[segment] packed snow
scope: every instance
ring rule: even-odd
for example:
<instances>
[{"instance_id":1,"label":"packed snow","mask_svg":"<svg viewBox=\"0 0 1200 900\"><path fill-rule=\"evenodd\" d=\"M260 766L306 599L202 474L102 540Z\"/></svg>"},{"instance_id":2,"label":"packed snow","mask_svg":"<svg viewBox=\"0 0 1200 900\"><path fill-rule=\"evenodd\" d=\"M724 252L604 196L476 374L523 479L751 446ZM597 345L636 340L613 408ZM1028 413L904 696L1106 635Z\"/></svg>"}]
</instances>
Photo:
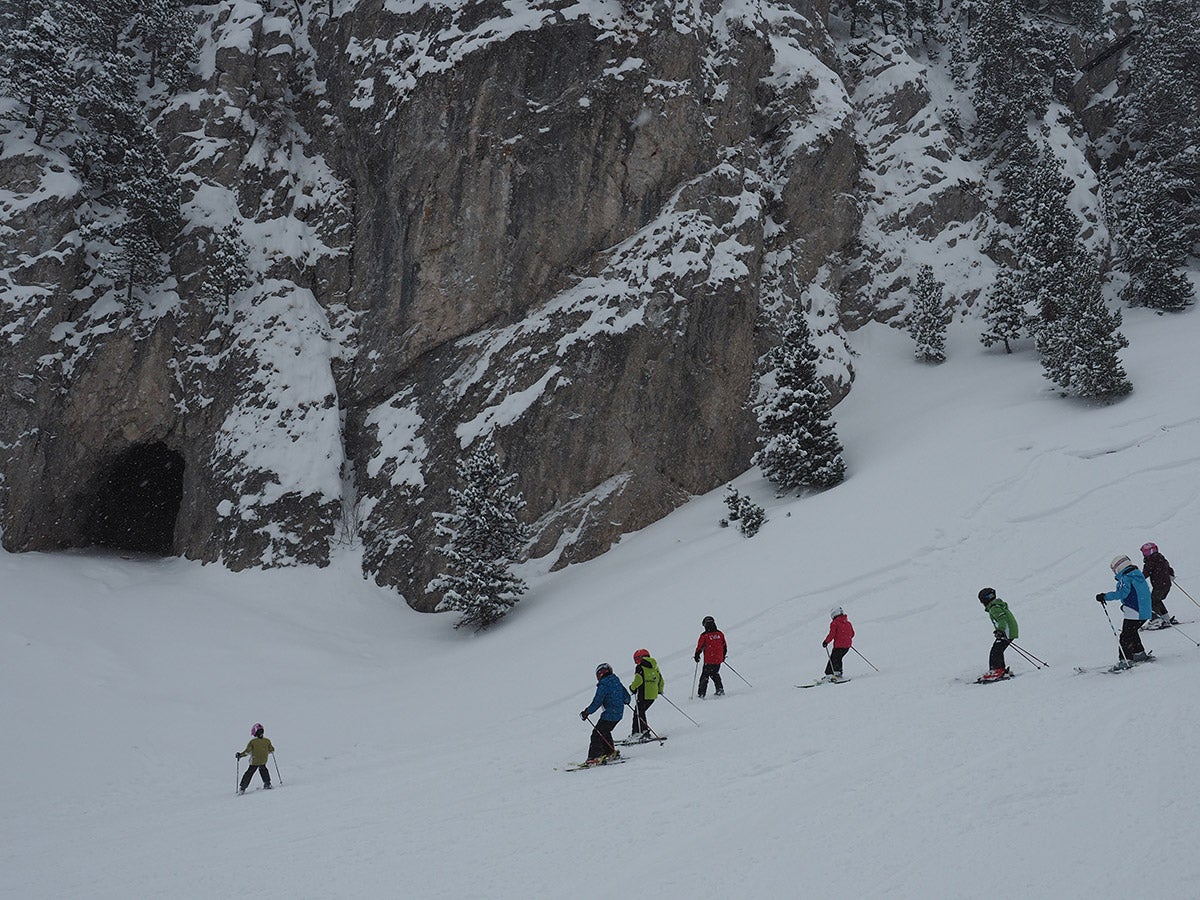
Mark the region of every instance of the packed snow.
<instances>
[{"instance_id":1,"label":"packed snow","mask_svg":"<svg viewBox=\"0 0 1200 900\"><path fill-rule=\"evenodd\" d=\"M1200 403L1196 313L1167 316L1132 309L1125 318L1133 396L1108 407L1062 398L1048 386L1030 349L1011 355L979 348L975 321L952 325L945 365L917 365L905 334L874 325L852 335L857 383L835 412L849 467L845 484L815 496L780 498L751 471L734 485L767 508L768 522L754 539L720 526L723 490L699 498L594 561L551 574L528 563L529 593L499 627L479 635L453 630L453 615L421 615L361 578L353 547L327 568L237 572L176 559L123 558L95 553L0 555L4 840L0 844L0 894L24 898L78 897L777 898L829 893L845 897L1184 898L1197 896L1195 756L1200 730L1192 705L1200 664L1200 610L1176 587L1166 601L1183 626L1143 636L1159 661L1116 675L1073 670L1117 661L1115 635L1093 595L1113 587L1108 560L1153 539L1175 567L1179 585L1200 601ZM644 646L660 661L674 708L659 699L649 722L671 739L628 749L629 765L564 774L586 754L589 728L578 716L593 696L595 664L608 660L628 685L633 651ZM1038 671L1010 649L1014 681L977 686L993 637L976 592L992 585L1020 621L1019 644L1051 665ZM731 645L725 698L689 698L702 616L713 615ZM277 748L271 771L282 789L235 796L236 759L257 720ZM796 690L822 673L829 608L843 605L858 632L843 685Z\"/></svg>"}]
</instances>

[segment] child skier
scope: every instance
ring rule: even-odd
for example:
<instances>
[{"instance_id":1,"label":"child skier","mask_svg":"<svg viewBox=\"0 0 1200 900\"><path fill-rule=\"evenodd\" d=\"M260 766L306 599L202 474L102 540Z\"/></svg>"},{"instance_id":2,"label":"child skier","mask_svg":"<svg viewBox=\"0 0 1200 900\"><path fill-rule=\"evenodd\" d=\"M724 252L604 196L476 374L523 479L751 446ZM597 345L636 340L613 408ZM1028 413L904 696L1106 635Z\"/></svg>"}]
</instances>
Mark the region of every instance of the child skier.
<instances>
[{"instance_id":1,"label":"child skier","mask_svg":"<svg viewBox=\"0 0 1200 900\"><path fill-rule=\"evenodd\" d=\"M1174 572L1167 559L1163 556L1154 542L1147 542L1140 548L1143 555L1142 573L1151 584L1151 597L1152 619L1144 626L1148 629L1164 628L1178 623L1175 617L1171 616L1164 604L1164 600L1171 588Z\"/></svg>"},{"instance_id":2,"label":"child skier","mask_svg":"<svg viewBox=\"0 0 1200 900\"><path fill-rule=\"evenodd\" d=\"M1130 560L1128 556L1121 555L1114 558L1110 565L1118 586L1111 592L1097 594L1095 599L1099 602L1120 601L1124 618L1124 623L1119 637L1120 655L1118 666L1123 667L1148 658L1138 632L1143 623L1150 619L1152 612L1150 589L1143 574Z\"/></svg>"},{"instance_id":3,"label":"child skier","mask_svg":"<svg viewBox=\"0 0 1200 900\"><path fill-rule=\"evenodd\" d=\"M838 682L842 677L842 665L843 659L851 647L854 634L854 629L841 607L834 607L830 612L831 622L828 634L822 643L822 647L826 649L832 641L833 649L826 666L824 681Z\"/></svg>"},{"instance_id":4,"label":"child skier","mask_svg":"<svg viewBox=\"0 0 1200 900\"><path fill-rule=\"evenodd\" d=\"M260 773L264 789L272 789L267 757L275 750L270 740L264 737L264 726L260 723L255 723L251 730L252 737L244 750L236 754L236 758L240 759L247 755L251 756L251 763L242 778L240 783L239 794L244 793L250 782L256 770Z\"/></svg>"},{"instance_id":5,"label":"child skier","mask_svg":"<svg viewBox=\"0 0 1200 900\"><path fill-rule=\"evenodd\" d=\"M715 688L716 697L724 694L723 685L719 672L720 666L727 656L727 642L722 632L718 630L712 616L707 616L701 621L705 630L699 637L693 661L699 662L703 652L704 662L697 692L699 698L703 699L706 695L708 682L711 677Z\"/></svg>"},{"instance_id":6,"label":"child skier","mask_svg":"<svg viewBox=\"0 0 1200 900\"><path fill-rule=\"evenodd\" d=\"M665 682L655 660L650 655L647 649L639 649L633 655L635 666L635 674L628 691L637 697L637 703L634 713L631 739L653 739L647 722L646 713L659 694L665 690Z\"/></svg>"},{"instance_id":7,"label":"child skier","mask_svg":"<svg viewBox=\"0 0 1200 900\"><path fill-rule=\"evenodd\" d=\"M980 677L979 682L988 682L1010 677L1013 673L1006 667L1004 656L1007 645L1018 637L1018 625L1007 604L998 598L994 589L989 587L979 590L978 597L994 627L994 642L989 655L989 672Z\"/></svg>"},{"instance_id":8,"label":"child skier","mask_svg":"<svg viewBox=\"0 0 1200 900\"><path fill-rule=\"evenodd\" d=\"M597 765L620 756L613 743L612 732L622 717L624 706L630 702L631 697L608 663L600 663L595 670L597 685L595 695L590 705L580 712L580 719L587 720L590 714L603 707L603 711L592 731L586 765Z\"/></svg>"}]
</instances>

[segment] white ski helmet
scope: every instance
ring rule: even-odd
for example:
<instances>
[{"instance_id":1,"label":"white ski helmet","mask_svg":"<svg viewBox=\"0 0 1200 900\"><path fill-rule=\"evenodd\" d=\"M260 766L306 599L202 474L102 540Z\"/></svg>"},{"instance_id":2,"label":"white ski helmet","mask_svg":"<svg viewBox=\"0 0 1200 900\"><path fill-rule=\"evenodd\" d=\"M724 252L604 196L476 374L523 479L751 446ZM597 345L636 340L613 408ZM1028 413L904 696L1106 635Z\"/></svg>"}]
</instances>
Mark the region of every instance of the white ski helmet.
<instances>
[{"instance_id":1,"label":"white ski helmet","mask_svg":"<svg viewBox=\"0 0 1200 900\"><path fill-rule=\"evenodd\" d=\"M1126 555L1119 555L1112 560L1111 564L1111 568L1114 574L1121 572L1124 569L1132 565L1130 558Z\"/></svg>"},{"instance_id":2,"label":"white ski helmet","mask_svg":"<svg viewBox=\"0 0 1200 900\"><path fill-rule=\"evenodd\" d=\"M831 609L830 612L831 619L833 619L844 614L843 607L838 606Z\"/></svg>"}]
</instances>

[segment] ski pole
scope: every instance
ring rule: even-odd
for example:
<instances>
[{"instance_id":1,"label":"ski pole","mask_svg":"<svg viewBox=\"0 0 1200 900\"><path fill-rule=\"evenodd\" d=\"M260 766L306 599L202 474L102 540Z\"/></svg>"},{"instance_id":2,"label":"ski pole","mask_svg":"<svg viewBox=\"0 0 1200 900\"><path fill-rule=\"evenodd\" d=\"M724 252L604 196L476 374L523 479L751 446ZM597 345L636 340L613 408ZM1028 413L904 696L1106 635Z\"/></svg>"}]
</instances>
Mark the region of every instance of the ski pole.
<instances>
[{"instance_id":1,"label":"ski pole","mask_svg":"<svg viewBox=\"0 0 1200 900\"><path fill-rule=\"evenodd\" d=\"M1101 602L1101 605L1109 622L1111 630L1118 641L1119 654L1119 658L1128 662L1128 659L1120 642L1120 638L1112 622L1110 614L1109 614L1106 602Z\"/></svg>"},{"instance_id":2,"label":"ski pole","mask_svg":"<svg viewBox=\"0 0 1200 900\"><path fill-rule=\"evenodd\" d=\"M271 752L271 760L275 763L276 773L277 779L279 784L282 785L282 780L280 775L276 758L274 752Z\"/></svg>"},{"instance_id":3,"label":"ski pole","mask_svg":"<svg viewBox=\"0 0 1200 900\"><path fill-rule=\"evenodd\" d=\"M1177 626L1171 626L1170 630L1178 632L1188 640L1200 648L1200 643L1194 640L1191 636L1184 632Z\"/></svg>"},{"instance_id":4,"label":"ski pole","mask_svg":"<svg viewBox=\"0 0 1200 900\"><path fill-rule=\"evenodd\" d=\"M1038 668L1045 667L1049 667L1049 664L1041 660L1034 655L1015 643L1014 641L1010 641L1009 646L1013 647L1018 653L1033 664Z\"/></svg>"},{"instance_id":5,"label":"ski pole","mask_svg":"<svg viewBox=\"0 0 1200 900\"><path fill-rule=\"evenodd\" d=\"M643 720L642 723L646 731L650 732L659 743L662 744L664 739L659 736L648 724L649 723ZM635 722L637 711L630 701L625 704L627 705L635 715Z\"/></svg>"},{"instance_id":6,"label":"ski pole","mask_svg":"<svg viewBox=\"0 0 1200 900\"><path fill-rule=\"evenodd\" d=\"M689 699L693 699L695 695L695 686L698 680L699 666L699 661L697 658L696 662L695 671L689 695Z\"/></svg>"},{"instance_id":7,"label":"ski pole","mask_svg":"<svg viewBox=\"0 0 1200 900\"><path fill-rule=\"evenodd\" d=\"M733 671L735 675L749 686L752 687L754 686L736 671L726 660L723 664L731 670L729 671Z\"/></svg>"},{"instance_id":8,"label":"ski pole","mask_svg":"<svg viewBox=\"0 0 1200 900\"><path fill-rule=\"evenodd\" d=\"M660 696L664 699L686 718L693 723L696 727L700 727L698 723L684 712L665 695L665 693L660 693Z\"/></svg>"},{"instance_id":9,"label":"ski pole","mask_svg":"<svg viewBox=\"0 0 1200 900\"><path fill-rule=\"evenodd\" d=\"M1177 581L1173 579L1172 582L1187 597L1194 604L1200 607L1200 602L1197 602L1190 594Z\"/></svg>"},{"instance_id":10,"label":"ski pole","mask_svg":"<svg viewBox=\"0 0 1200 900\"><path fill-rule=\"evenodd\" d=\"M877 672L881 671L876 667L864 656L855 648L852 647L855 653L859 655L873 669Z\"/></svg>"}]
</instances>

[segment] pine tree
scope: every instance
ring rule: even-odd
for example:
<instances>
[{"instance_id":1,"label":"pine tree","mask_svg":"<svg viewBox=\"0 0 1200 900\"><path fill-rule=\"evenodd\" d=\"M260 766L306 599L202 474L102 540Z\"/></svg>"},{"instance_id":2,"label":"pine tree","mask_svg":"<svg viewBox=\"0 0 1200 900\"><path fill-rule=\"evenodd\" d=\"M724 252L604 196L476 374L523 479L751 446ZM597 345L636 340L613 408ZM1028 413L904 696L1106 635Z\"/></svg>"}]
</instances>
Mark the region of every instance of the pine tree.
<instances>
[{"instance_id":1,"label":"pine tree","mask_svg":"<svg viewBox=\"0 0 1200 900\"><path fill-rule=\"evenodd\" d=\"M144 0L131 20L132 33L138 39L148 55L148 87L154 88L160 78L169 90L174 90L183 83L191 66L197 58L196 23L194 16L186 11L178 0Z\"/></svg>"},{"instance_id":2,"label":"pine tree","mask_svg":"<svg viewBox=\"0 0 1200 900\"><path fill-rule=\"evenodd\" d=\"M1006 183L1012 192L1017 215L1022 227L1015 242L1017 276L1013 284L1015 305L1036 310L1038 327L1057 318L1063 298L1068 295L1073 274L1074 249L1080 238L1081 224L1067 204L1071 184L1063 175L1057 159L1047 149L1034 163L1020 165Z\"/></svg>"},{"instance_id":3,"label":"pine tree","mask_svg":"<svg viewBox=\"0 0 1200 900\"><path fill-rule=\"evenodd\" d=\"M1048 107L1049 94L1034 55L1042 43L1041 35L1025 18L1016 0L982 0L972 7L976 17L970 35L970 50L977 63L973 96L980 135L991 142L1006 134L1023 134L1028 113L1041 117Z\"/></svg>"},{"instance_id":4,"label":"pine tree","mask_svg":"<svg viewBox=\"0 0 1200 900\"><path fill-rule=\"evenodd\" d=\"M1132 306L1143 306L1164 310L1181 310L1194 301L1192 284L1181 271L1191 248L1181 211L1171 189L1171 180L1160 162L1146 164L1128 163L1123 173L1126 186L1119 205L1118 256L1122 268L1130 277L1121 297Z\"/></svg>"},{"instance_id":5,"label":"pine tree","mask_svg":"<svg viewBox=\"0 0 1200 900\"><path fill-rule=\"evenodd\" d=\"M528 528L517 517L525 504L521 495L511 490L517 476L504 474L493 446L486 442L458 462L456 469L461 486L450 490L454 508L451 513L438 514L437 534L447 540L441 550L447 561L447 571L430 582L429 589L443 594L438 611L455 610L464 614L455 627L472 626L478 631L487 628L505 615L527 589L525 582L510 571L528 539Z\"/></svg>"},{"instance_id":6,"label":"pine tree","mask_svg":"<svg viewBox=\"0 0 1200 900\"><path fill-rule=\"evenodd\" d=\"M213 234L205 255L206 263L204 292L207 297L220 301L227 306L232 295L251 283L247 268L248 250L237 227L231 223Z\"/></svg>"},{"instance_id":7,"label":"pine tree","mask_svg":"<svg viewBox=\"0 0 1200 900\"><path fill-rule=\"evenodd\" d=\"M949 317L943 306L944 283L935 280L931 265L922 265L919 270L912 307L907 324L908 331L916 343L915 355L918 360L939 363L945 361L945 340Z\"/></svg>"},{"instance_id":8,"label":"pine tree","mask_svg":"<svg viewBox=\"0 0 1200 900\"><path fill-rule=\"evenodd\" d=\"M802 313L798 310L792 315L781 342L769 355L775 383L759 414L759 449L753 460L770 480L786 489L823 488L834 486L844 480L845 472L842 450L830 412L830 394L818 377L816 365L818 355L811 338L811 333Z\"/></svg>"},{"instance_id":9,"label":"pine tree","mask_svg":"<svg viewBox=\"0 0 1200 900\"><path fill-rule=\"evenodd\" d=\"M1119 351L1129 345L1120 330L1121 316L1119 311L1111 312L1103 300L1096 263L1080 243L1072 253L1070 289L1060 315L1053 321L1043 324L1037 337L1045 376L1065 391L1084 398L1112 400L1127 394L1133 389L1118 358Z\"/></svg>"},{"instance_id":10,"label":"pine tree","mask_svg":"<svg viewBox=\"0 0 1200 900\"><path fill-rule=\"evenodd\" d=\"M982 316L985 327L980 336L981 343L987 348L997 343L1003 343L1006 353L1012 353L1011 341L1017 340L1027 335L1031 327L1030 317L1016 289L1017 273L1007 266L1001 266L988 292Z\"/></svg>"},{"instance_id":11,"label":"pine tree","mask_svg":"<svg viewBox=\"0 0 1200 900\"><path fill-rule=\"evenodd\" d=\"M71 33L56 15L64 4L52 1L27 17L9 12L0 24L0 94L17 98L20 107L13 113L0 113L0 117L21 122L34 132L34 143L39 144L57 137L70 127L78 101L79 78L70 41Z\"/></svg>"}]
</instances>

